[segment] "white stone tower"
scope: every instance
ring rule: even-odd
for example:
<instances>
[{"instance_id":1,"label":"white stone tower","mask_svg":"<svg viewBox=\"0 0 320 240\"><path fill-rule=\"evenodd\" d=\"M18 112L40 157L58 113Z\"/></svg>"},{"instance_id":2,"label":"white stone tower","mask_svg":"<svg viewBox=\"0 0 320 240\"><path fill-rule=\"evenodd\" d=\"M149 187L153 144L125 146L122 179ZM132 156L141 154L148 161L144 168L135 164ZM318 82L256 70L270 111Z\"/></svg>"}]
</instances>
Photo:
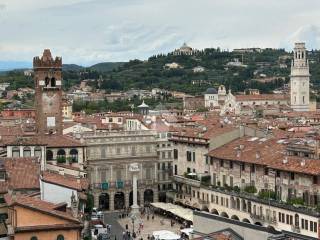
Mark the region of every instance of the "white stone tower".
<instances>
[{"instance_id":1,"label":"white stone tower","mask_svg":"<svg viewBox=\"0 0 320 240\"><path fill-rule=\"evenodd\" d=\"M294 52L294 58L291 65L290 85L291 91L291 108L295 111L309 111L309 80L310 82L309 64L307 59L306 52L305 43L295 43Z\"/></svg>"}]
</instances>

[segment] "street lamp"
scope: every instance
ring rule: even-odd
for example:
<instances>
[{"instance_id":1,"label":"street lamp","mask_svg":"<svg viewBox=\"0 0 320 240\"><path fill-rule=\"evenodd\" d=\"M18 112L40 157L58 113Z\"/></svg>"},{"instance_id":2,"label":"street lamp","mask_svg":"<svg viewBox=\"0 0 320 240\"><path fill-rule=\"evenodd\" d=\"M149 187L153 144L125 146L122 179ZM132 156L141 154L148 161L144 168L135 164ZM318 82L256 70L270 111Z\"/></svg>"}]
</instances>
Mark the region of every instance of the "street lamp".
<instances>
[{"instance_id":1,"label":"street lamp","mask_svg":"<svg viewBox=\"0 0 320 240\"><path fill-rule=\"evenodd\" d=\"M134 235L134 231L135 233L134 226L135 220L137 219L136 215L132 214L130 218L131 218L132 224L132 238Z\"/></svg>"}]
</instances>

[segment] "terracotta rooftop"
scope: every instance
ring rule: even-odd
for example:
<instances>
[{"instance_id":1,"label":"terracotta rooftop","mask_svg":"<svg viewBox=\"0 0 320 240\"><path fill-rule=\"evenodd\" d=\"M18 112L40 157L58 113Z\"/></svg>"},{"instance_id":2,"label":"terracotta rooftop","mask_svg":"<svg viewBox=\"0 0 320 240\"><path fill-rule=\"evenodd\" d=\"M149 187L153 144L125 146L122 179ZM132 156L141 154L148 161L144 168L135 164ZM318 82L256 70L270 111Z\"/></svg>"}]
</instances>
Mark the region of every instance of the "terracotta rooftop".
<instances>
[{"instance_id":1,"label":"terracotta rooftop","mask_svg":"<svg viewBox=\"0 0 320 240\"><path fill-rule=\"evenodd\" d=\"M6 180L0 183L0 193L4 193L8 192L8 189L15 190L39 190L40 188L39 184L40 168L40 164L36 162L37 158L1 158L0 161L4 162L4 166L6 173Z\"/></svg>"},{"instance_id":2,"label":"terracotta rooftop","mask_svg":"<svg viewBox=\"0 0 320 240\"><path fill-rule=\"evenodd\" d=\"M45 145L48 147L78 147L85 146L85 145L78 141L72 138L65 135L47 135L41 136L38 135L34 136L9 136L0 140L0 145L4 146L9 145L16 146L23 145L27 146L38 145Z\"/></svg>"},{"instance_id":3,"label":"terracotta rooftop","mask_svg":"<svg viewBox=\"0 0 320 240\"><path fill-rule=\"evenodd\" d=\"M66 175L62 175L57 173L47 172L49 171L44 171L42 174L42 181L62 186L73 189L79 191L81 191L87 189L89 185L88 182L88 180L84 178L76 178L72 176Z\"/></svg>"},{"instance_id":4,"label":"terracotta rooftop","mask_svg":"<svg viewBox=\"0 0 320 240\"><path fill-rule=\"evenodd\" d=\"M31 197L26 195L12 195L6 194L5 196L5 200L8 205L9 206L13 206L17 205L31 209L45 213L61 218L77 223L80 223L79 220L73 217L70 211L62 211L58 210L61 205L59 204L54 204L49 202L43 201L40 199L35 197Z\"/></svg>"},{"instance_id":5,"label":"terracotta rooftop","mask_svg":"<svg viewBox=\"0 0 320 240\"><path fill-rule=\"evenodd\" d=\"M244 137L233 141L220 147L210 151L208 155L215 158L236 161L255 164L262 165L274 169L293 172L308 174L313 175L320 175L320 159L310 159L294 156L286 156L285 153L286 145L288 142L284 139L275 138L271 139L248 137ZM305 164L300 164L303 162ZM286 159L286 162L283 160Z\"/></svg>"}]
</instances>

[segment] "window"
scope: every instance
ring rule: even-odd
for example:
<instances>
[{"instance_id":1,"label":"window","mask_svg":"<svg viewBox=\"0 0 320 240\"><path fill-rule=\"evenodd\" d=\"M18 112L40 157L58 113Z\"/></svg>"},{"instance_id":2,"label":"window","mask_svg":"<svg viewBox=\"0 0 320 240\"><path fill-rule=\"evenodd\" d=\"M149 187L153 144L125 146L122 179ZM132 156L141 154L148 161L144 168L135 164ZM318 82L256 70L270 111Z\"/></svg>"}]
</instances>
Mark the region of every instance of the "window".
<instances>
[{"instance_id":1,"label":"window","mask_svg":"<svg viewBox=\"0 0 320 240\"><path fill-rule=\"evenodd\" d=\"M76 149L72 149L71 148L70 153L71 162L76 162L74 163L78 162L78 150Z\"/></svg>"},{"instance_id":2,"label":"window","mask_svg":"<svg viewBox=\"0 0 320 240\"><path fill-rule=\"evenodd\" d=\"M171 155L171 151L168 151L168 157L170 160L172 156Z\"/></svg>"},{"instance_id":3,"label":"window","mask_svg":"<svg viewBox=\"0 0 320 240\"><path fill-rule=\"evenodd\" d=\"M34 156L41 158L42 154L42 152L41 147L35 147L34 152Z\"/></svg>"},{"instance_id":4,"label":"window","mask_svg":"<svg viewBox=\"0 0 320 240\"><path fill-rule=\"evenodd\" d=\"M233 187L233 178L234 177L230 176L230 187Z\"/></svg>"},{"instance_id":5,"label":"window","mask_svg":"<svg viewBox=\"0 0 320 240\"><path fill-rule=\"evenodd\" d=\"M241 163L241 170L244 171L245 171L245 163Z\"/></svg>"},{"instance_id":6,"label":"window","mask_svg":"<svg viewBox=\"0 0 320 240\"><path fill-rule=\"evenodd\" d=\"M224 163L224 161L222 160L220 160L220 167L223 167Z\"/></svg>"},{"instance_id":7,"label":"window","mask_svg":"<svg viewBox=\"0 0 320 240\"><path fill-rule=\"evenodd\" d=\"M188 151L186 153L187 157L186 155L187 159L187 161L191 161L192 155L191 157L191 153L192 152Z\"/></svg>"},{"instance_id":8,"label":"window","mask_svg":"<svg viewBox=\"0 0 320 240\"><path fill-rule=\"evenodd\" d=\"M193 161L194 163L196 159L195 152L191 153L193 154Z\"/></svg>"},{"instance_id":9,"label":"window","mask_svg":"<svg viewBox=\"0 0 320 240\"><path fill-rule=\"evenodd\" d=\"M178 150L176 149L174 149L174 159L178 159Z\"/></svg>"},{"instance_id":10,"label":"window","mask_svg":"<svg viewBox=\"0 0 320 240\"><path fill-rule=\"evenodd\" d=\"M37 240L39 239L35 236L33 236L29 239L32 240Z\"/></svg>"},{"instance_id":11,"label":"window","mask_svg":"<svg viewBox=\"0 0 320 240\"><path fill-rule=\"evenodd\" d=\"M290 179L293 180L295 179L295 175L292 171L290 174Z\"/></svg>"},{"instance_id":12,"label":"window","mask_svg":"<svg viewBox=\"0 0 320 240\"><path fill-rule=\"evenodd\" d=\"M280 171L276 171L276 177L280 177Z\"/></svg>"},{"instance_id":13,"label":"window","mask_svg":"<svg viewBox=\"0 0 320 240\"><path fill-rule=\"evenodd\" d=\"M233 169L233 162L231 160L229 163L229 168L232 169Z\"/></svg>"},{"instance_id":14,"label":"window","mask_svg":"<svg viewBox=\"0 0 320 240\"><path fill-rule=\"evenodd\" d=\"M0 174L0 180L5 180L6 178L6 172L5 171L1 171Z\"/></svg>"},{"instance_id":15,"label":"window","mask_svg":"<svg viewBox=\"0 0 320 240\"><path fill-rule=\"evenodd\" d=\"M46 160L49 161L53 160L53 152L51 150L47 150L46 153Z\"/></svg>"},{"instance_id":16,"label":"window","mask_svg":"<svg viewBox=\"0 0 320 240\"><path fill-rule=\"evenodd\" d=\"M210 165L213 165L213 159L214 158L210 157Z\"/></svg>"},{"instance_id":17,"label":"window","mask_svg":"<svg viewBox=\"0 0 320 240\"><path fill-rule=\"evenodd\" d=\"M66 159L66 157L65 159L66 155L65 150L61 149L59 149L57 153L57 161L60 163L64 163Z\"/></svg>"},{"instance_id":18,"label":"window","mask_svg":"<svg viewBox=\"0 0 320 240\"><path fill-rule=\"evenodd\" d=\"M268 175L268 168L264 168L264 175Z\"/></svg>"},{"instance_id":19,"label":"window","mask_svg":"<svg viewBox=\"0 0 320 240\"><path fill-rule=\"evenodd\" d=\"M20 149L17 147L13 147L12 150L12 157L20 157Z\"/></svg>"},{"instance_id":20,"label":"window","mask_svg":"<svg viewBox=\"0 0 320 240\"><path fill-rule=\"evenodd\" d=\"M313 176L313 184L318 184L318 177L317 176Z\"/></svg>"},{"instance_id":21,"label":"window","mask_svg":"<svg viewBox=\"0 0 320 240\"><path fill-rule=\"evenodd\" d=\"M305 229L308 230L308 220L305 220Z\"/></svg>"},{"instance_id":22,"label":"window","mask_svg":"<svg viewBox=\"0 0 320 240\"><path fill-rule=\"evenodd\" d=\"M24 147L23 152L23 156L26 157L31 157L31 148L29 147Z\"/></svg>"},{"instance_id":23,"label":"window","mask_svg":"<svg viewBox=\"0 0 320 240\"><path fill-rule=\"evenodd\" d=\"M57 240L64 240L64 236L62 235L58 235L57 238Z\"/></svg>"},{"instance_id":24,"label":"window","mask_svg":"<svg viewBox=\"0 0 320 240\"><path fill-rule=\"evenodd\" d=\"M255 171L255 166L256 165L252 164L250 169L253 174Z\"/></svg>"},{"instance_id":25,"label":"window","mask_svg":"<svg viewBox=\"0 0 320 240\"><path fill-rule=\"evenodd\" d=\"M146 152L149 153L151 152L151 147L150 146L146 146Z\"/></svg>"},{"instance_id":26,"label":"window","mask_svg":"<svg viewBox=\"0 0 320 240\"><path fill-rule=\"evenodd\" d=\"M165 152L162 152L162 159L165 159Z\"/></svg>"}]
</instances>

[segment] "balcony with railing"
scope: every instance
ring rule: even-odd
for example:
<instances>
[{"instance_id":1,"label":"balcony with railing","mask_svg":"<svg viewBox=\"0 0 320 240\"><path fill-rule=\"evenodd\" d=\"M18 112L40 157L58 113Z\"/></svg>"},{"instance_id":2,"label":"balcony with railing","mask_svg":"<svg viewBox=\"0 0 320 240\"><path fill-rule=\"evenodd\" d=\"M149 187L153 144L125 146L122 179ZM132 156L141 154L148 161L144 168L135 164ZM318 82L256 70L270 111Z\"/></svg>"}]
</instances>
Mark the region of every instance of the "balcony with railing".
<instances>
[{"instance_id":1,"label":"balcony with railing","mask_svg":"<svg viewBox=\"0 0 320 240\"><path fill-rule=\"evenodd\" d=\"M174 181L180 183L189 185L195 187L199 187L201 186L201 182L195 178L186 177L179 175L174 175L173 178Z\"/></svg>"}]
</instances>

